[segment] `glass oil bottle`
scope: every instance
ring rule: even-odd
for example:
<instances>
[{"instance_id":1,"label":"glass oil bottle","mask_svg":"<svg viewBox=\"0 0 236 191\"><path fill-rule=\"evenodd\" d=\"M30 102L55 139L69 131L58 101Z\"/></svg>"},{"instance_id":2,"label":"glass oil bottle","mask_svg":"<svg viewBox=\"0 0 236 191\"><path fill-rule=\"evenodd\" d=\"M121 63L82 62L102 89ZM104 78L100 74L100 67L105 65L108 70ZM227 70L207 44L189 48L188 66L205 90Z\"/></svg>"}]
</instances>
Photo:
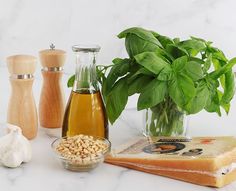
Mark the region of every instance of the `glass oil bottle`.
<instances>
[{"instance_id":1,"label":"glass oil bottle","mask_svg":"<svg viewBox=\"0 0 236 191\"><path fill-rule=\"evenodd\" d=\"M77 45L72 47L73 52L75 53L76 61L76 70L75 79L73 87L65 112L62 131L62 136L72 136L82 134L101 137L108 138L108 122L104 105L99 89L98 83L96 75L96 58L97 54L100 50L100 47L96 45L90 46Z\"/></svg>"}]
</instances>

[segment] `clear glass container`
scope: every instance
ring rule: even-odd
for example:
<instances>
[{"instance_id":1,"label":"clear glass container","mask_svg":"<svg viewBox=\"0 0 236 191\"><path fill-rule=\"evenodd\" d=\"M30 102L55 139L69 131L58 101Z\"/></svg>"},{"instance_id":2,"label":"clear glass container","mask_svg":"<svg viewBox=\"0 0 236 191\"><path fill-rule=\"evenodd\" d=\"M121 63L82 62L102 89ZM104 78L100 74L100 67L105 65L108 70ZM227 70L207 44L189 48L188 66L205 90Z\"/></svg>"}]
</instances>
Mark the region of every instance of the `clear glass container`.
<instances>
[{"instance_id":1,"label":"clear glass container","mask_svg":"<svg viewBox=\"0 0 236 191\"><path fill-rule=\"evenodd\" d=\"M98 137L94 137L93 139L103 141L104 143L107 147L103 150L98 153L96 157L91 158L91 160L86 161L86 162L80 159L82 158L78 157L78 160L75 159L73 160L62 156L60 152L58 152L56 148L63 139L66 139L66 137L62 137L55 140L51 145L52 148L54 152L55 156L65 169L72 171L81 172L86 172L91 170L95 168L101 163L103 162L105 157L110 151L111 147L111 143L107 139Z\"/></svg>"},{"instance_id":2,"label":"clear glass container","mask_svg":"<svg viewBox=\"0 0 236 191\"><path fill-rule=\"evenodd\" d=\"M187 118L185 112L184 112L170 99L168 99L151 108L146 109L144 112L144 117L143 134L146 136L177 136L186 136L187 132Z\"/></svg>"},{"instance_id":3,"label":"clear glass container","mask_svg":"<svg viewBox=\"0 0 236 191\"><path fill-rule=\"evenodd\" d=\"M100 47L96 45L86 46L88 45L78 45L71 47L75 54L76 70L75 79L72 91L66 107L63 123L62 130L62 136L72 136L80 134L103 137L108 139L108 122L104 105L100 92L98 83L96 75L96 56L100 49Z\"/></svg>"}]
</instances>

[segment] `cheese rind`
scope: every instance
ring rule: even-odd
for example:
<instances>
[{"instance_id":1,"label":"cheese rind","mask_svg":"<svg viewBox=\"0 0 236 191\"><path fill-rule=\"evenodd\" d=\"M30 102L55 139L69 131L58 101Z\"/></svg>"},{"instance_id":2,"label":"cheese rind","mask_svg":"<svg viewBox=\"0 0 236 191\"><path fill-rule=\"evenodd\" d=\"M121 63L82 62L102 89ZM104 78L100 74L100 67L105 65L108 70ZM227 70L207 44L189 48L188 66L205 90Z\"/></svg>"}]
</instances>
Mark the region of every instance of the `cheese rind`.
<instances>
[{"instance_id":1,"label":"cheese rind","mask_svg":"<svg viewBox=\"0 0 236 191\"><path fill-rule=\"evenodd\" d=\"M109 163L134 169L155 174L166 176L198 184L211 186L220 187L236 179L236 176L232 176L232 174L236 174L236 137L196 137L191 139L175 138L158 138L152 139L138 138L116 149L104 160Z\"/></svg>"}]
</instances>

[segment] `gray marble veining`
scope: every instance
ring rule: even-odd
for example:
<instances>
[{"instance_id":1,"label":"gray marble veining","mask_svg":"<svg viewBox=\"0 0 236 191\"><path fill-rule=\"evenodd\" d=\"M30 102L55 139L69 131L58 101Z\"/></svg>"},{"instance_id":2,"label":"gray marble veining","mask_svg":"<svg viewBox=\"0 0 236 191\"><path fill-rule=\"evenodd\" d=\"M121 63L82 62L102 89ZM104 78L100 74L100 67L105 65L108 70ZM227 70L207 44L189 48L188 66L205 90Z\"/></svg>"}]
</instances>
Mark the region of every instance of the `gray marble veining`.
<instances>
[{"instance_id":1,"label":"gray marble veining","mask_svg":"<svg viewBox=\"0 0 236 191\"><path fill-rule=\"evenodd\" d=\"M49 47L52 42L60 49L65 49L68 53L63 82L67 99L70 93L70 89L66 88L66 82L70 74L74 73L74 63L71 46L78 43L96 43L101 45L102 49L99 55L99 62L103 64L110 64L113 57L126 57L124 41L117 38L117 34L128 27L140 26L155 30L168 36L185 38L191 35L202 37L212 41L225 52L228 57L236 56L236 13L235 9L236 1L232 0L170 0L166 1L158 0L86 0L43 0L39 1L15 0L8 1L0 0L0 119L0 123L6 123L7 105L11 91L5 62L6 56L13 54L32 54L38 57L38 51ZM38 138L32 141L33 153L33 161L17 169L9 169L0 167L0 190L13 191L50 191L54 190L61 191L125 191L130 190L141 191L145 190L186 191L209 191L218 189L203 187L140 172L105 164L103 164L93 171L88 173L75 173L64 170L55 160L50 149L50 144L54 138L47 135L40 129ZM231 113L220 118L215 115L204 112L189 117L189 135L236 135L235 125L236 121L236 98L233 99ZM111 139L114 147L141 133L142 123L142 114L135 109L137 97L130 98L127 109L116 124L110 128ZM42 82L40 71L40 64L38 63L34 86L34 94L37 106ZM236 191L236 183L234 183L218 191Z\"/></svg>"}]
</instances>

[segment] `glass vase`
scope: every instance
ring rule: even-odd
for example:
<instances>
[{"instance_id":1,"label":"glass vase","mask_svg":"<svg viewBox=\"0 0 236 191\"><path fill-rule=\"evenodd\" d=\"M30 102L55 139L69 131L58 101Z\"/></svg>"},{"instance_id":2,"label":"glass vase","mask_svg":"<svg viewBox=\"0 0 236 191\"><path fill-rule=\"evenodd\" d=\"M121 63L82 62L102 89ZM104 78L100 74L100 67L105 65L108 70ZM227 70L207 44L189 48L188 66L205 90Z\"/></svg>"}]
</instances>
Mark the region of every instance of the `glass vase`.
<instances>
[{"instance_id":1,"label":"glass vase","mask_svg":"<svg viewBox=\"0 0 236 191\"><path fill-rule=\"evenodd\" d=\"M144 125L143 134L146 136L186 136L187 124L187 118L185 114L171 99L168 99L164 101L151 108L149 108L144 111Z\"/></svg>"}]
</instances>

